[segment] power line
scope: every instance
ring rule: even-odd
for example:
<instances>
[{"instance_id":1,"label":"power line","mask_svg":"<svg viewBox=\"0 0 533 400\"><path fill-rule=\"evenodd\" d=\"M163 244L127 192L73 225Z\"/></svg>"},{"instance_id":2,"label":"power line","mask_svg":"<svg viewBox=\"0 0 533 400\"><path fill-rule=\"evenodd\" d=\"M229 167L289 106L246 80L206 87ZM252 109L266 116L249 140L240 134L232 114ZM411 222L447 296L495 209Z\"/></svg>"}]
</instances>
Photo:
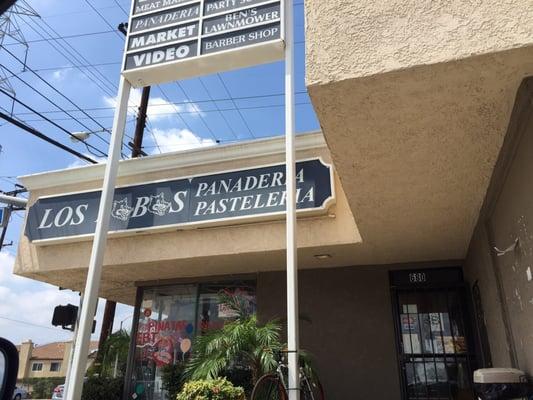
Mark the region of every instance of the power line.
<instances>
[{"instance_id":1,"label":"power line","mask_svg":"<svg viewBox=\"0 0 533 400\"><path fill-rule=\"evenodd\" d=\"M202 110L201 113L214 113L234 111L243 110L255 110L284 107L284 104L271 104L273 105L252 106L248 107L232 108L220 108L212 110ZM177 110L176 112L158 113L157 116L172 116L178 114ZM194 110L195 111L179 111L179 114L198 114L198 111ZM50 120L55 121L69 121L69 118L50 118ZM302 102L298 102L295 104L299 106L308 105L312 104L308 101L303 101ZM104 119L102 118L110 119L114 118L113 114L108 116L100 116L95 118ZM32 113L18 113L15 115L19 116L31 114ZM26 121L30 122L37 122L42 121L39 119L35 119ZM84 117L78 117L78 119L84 119ZM187 124L187 129L191 130L189 126ZM128 123L132 123L131 119Z\"/></svg>"},{"instance_id":2,"label":"power line","mask_svg":"<svg viewBox=\"0 0 533 400\"><path fill-rule=\"evenodd\" d=\"M70 63L74 64L74 68L84 75L107 95L112 97L114 94L108 87L104 86L96 76L90 76L89 73L93 74L92 73L88 66L84 66L76 65L75 62L79 62L74 55L66 55L65 52L68 51L59 47L64 47L58 42L60 41L52 40L47 43ZM46 37L40 32L32 25L29 25L32 30L41 37L44 38ZM40 25L39 28L44 30ZM85 67L88 70L84 70ZM89 65L90 63L86 64Z\"/></svg>"},{"instance_id":3,"label":"power line","mask_svg":"<svg viewBox=\"0 0 533 400\"><path fill-rule=\"evenodd\" d=\"M192 132L192 129L185 119L184 119L181 114L184 111L180 111L175 104L173 104L169 97L165 92L161 86L157 86L165 100L166 100L168 104L171 104L175 111L177 116L182 122L188 130ZM214 135L211 131L211 133L214 138ZM147 119L150 120L150 118ZM155 134L154 137L155 139Z\"/></svg>"},{"instance_id":4,"label":"power line","mask_svg":"<svg viewBox=\"0 0 533 400\"><path fill-rule=\"evenodd\" d=\"M106 62L104 63L83 64L79 65L57 66L54 67L40 68L34 70L37 72L56 71L70 69L86 68L93 67L102 67L114 65L120 65L123 63L119 62Z\"/></svg>"},{"instance_id":5,"label":"power line","mask_svg":"<svg viewBox=\"0 0 533 400\"><path fill-rule=\"evenodd\" d=\"M202 77L198 78L205 91L215 106L220 115L223 119L225 123L230 130L232 134L235 138L238 138L232 126L228 121L225 116L221 111L219 108L218 104L213 99L207 87L204 82L203 83Z\"/></svg>"},{"instance_id":6,"label":"power line","mask_svg":"<svg viewBox=\"0 0 533 400\"><path fill-rule=\"evenodd\" d=\"M114 29L114 28L100 12L87 0L85 0L85 1L98 16L112 29ZM115 31L120 38L122 42L123 37L121 34L116 31Z\"/></svg>"},{"instance_id":7,"label":"power line","mask_svg":"<svg viewBox=\"0 0 533 400\"><path fill-rule=\"evenodd\" d=\"M73 120L77 122L81 126L89 131L93 130L90 128L75 117L37 89L15 74L2 64L0 64L1 66L13 75L13 77L17 79L23 83L34 91L47 101L67 115ZM84 111L71 100L66 96L60 92L41 77L38 74L34 73L38 78L46 84L57 93L67 100L86 116L93 121L104 130L106 130L106 128ZM109 141L108 141L99 135L95 133L95 135L105 143L109 145ZM32 72L31 68L27 67L28 70ZM16 57L8 51L8 53Z\"/></svg>"},{"instance_id":8,"label":"power line","mask_svg":"<svg viewBox=\"0 0 533 400\"><path fill-rule=\"evenodd\" d=\"M72 133L63 127L51 120L20 100L10 94L4 90L0 88L0 92L12 99L14 101L21 105L25 108L33 112L38 115L46 121L48 122L69 135L69 136L78 140ZM107 154L94 146L88 143L82 142L87 148L90 152L89 148L99 152L103 157L107 157Z\"/></svg>"},{"instance_id":9,"label":"power line","mask_svg":"<svg viewBox=\"0 0 533 400\"><path fill-rule=\"evenodd\" d=\"M114 31L116 30L105 30L107 31L103 31L89 32L77 34L61 36L54 37L47 39L46 38L31 40L27 40L26 42L27 44L47 42L54 40L69 39L90 36L94 36L107 34L116 32ZM19 43L8 43L3 45L4 46L14 46L18 44Z\"/></svg>"},{"instance_id":10,"label":"power line","mask_svg":"<svg viewBox=\"0 0 533 400\"><path fill-rule=\"evenodd\" d=\"M124 12L126 16L129 16L129 12L117 1L119 0L114 0L114 1L120 9Z\"/></svg>"},{"instance_id":11,"label":"power line","mask_svg":"<svg viewBox=\"0 0 533 400\"><path fill-rule=\"evenodd\" d=\"M57 332L62 332L59 328L55 328L47 326L37 324L26 321L19 320L3 316L0 316L0 320L1 319L17 323L40 328L53 330ZM68 332L63 332L66 333Z\"/></svg>"},{"instance_id":12,"label":"power line","mask_svg":"<svg viewBox=\"0 0 533 400\"><path fill-rule=\"evenodd\" d=\"M92 116L90 115L72 100L57 89L31 68L27 64L23 64L27 70L28 70L49 87L55 92L65 99L71 104L76 107L77 111L79 111L85 115L98 126L104 131L110 133L109 129L105 127ZM103 141L107 144L110 142L103 138L86 125L80 123L83 127L92 133ZM53 104L63 112L75 119L63 108L52 102L50 99L46 98L47 100ZM24 81L20 77L16 76L15 77L20 80L31 88L35 91L42 95L39 91ZM4 49L7 52L19 62L24 63L19 58L8 50ZM7 70L14 75L14 74L4 66L2 67Z\"/></svg>"},{"instance_id":13,"label":"power line","mask_svg":"<svg viewBox=\"0 0 533 400\"><path fill-rule=\"evenodd\" d=\"M114 93L118 92L118 87L116 83L112 82L96 68L94 68L94 74L101 77L101 81L104 83L107 82L111 88L113 88ZM69 48L80 57L82 61L86 63L90 63L90 61L85 57L73 46L67 41L63 39L60 40L65 43L66 46L62 46ZM54 34L60 36L60 34L49 24L44 20L41 22L48 27ZM61 45L61 42L57 42ZM47 32L51 36L51 35Z\"/></svg>"},{"instance_id":14,"label":"power line","mask_svg":"<svg viewBox=\"0 0 533 400\"><path fill-rule=\"evenodd\" d=\"M0 111L0 118L2 118L16 126L49 143L76 156L81 159L93 164L98 162L88 157L53 139L38 131L34 128L27 125L19 121Z\"/></svg>"},{"instance_id":15,"label":"power line","mask_svg":"<svg viewBox=\"0 0 533 400\"><path fill-rule=\"evenodd\" d=\"M215 98L207 100L196 100L194 103L198 104L207 103L229 101L233 100L236 101L254 100L271 98L276 97L280 97L284 96L284 93L270 93L272 94L253 95L249 96L220 98ZM167 95L167 104L151 104L150 107L153 108L160 107L164 107L170 105L191 105L191 101L171 102ZM115 107L95 107L93 108L86 108L86 110L91 111L97 111L114 110ZM44 114L51 113L56 113L59 111L51 110L42 111L40 112ZM295 94L300 95L307 94L307 91L296 91ZM19 115L30 114L32 113L19 113ZM134 106L130 106L130 108L135 108ZM77 111L75 110L66 110L69 111ZM159 115L166 115L164 114L156 114Z\"/></svg>"},{"instance_id":16,"label":"power line","mask_svg":"<svg viewBox=\"0 0 533 400\"><path fill-rule=\"evenodd\" d=\"M231 100L234 106L237 110L241 118L249 132L251 136L255 138L254 134L239 108L237 106L233 98L232 97L231 93L219 73L216 74L223 86L226 91L230 97Z\"/></svg>"}]
</instances>

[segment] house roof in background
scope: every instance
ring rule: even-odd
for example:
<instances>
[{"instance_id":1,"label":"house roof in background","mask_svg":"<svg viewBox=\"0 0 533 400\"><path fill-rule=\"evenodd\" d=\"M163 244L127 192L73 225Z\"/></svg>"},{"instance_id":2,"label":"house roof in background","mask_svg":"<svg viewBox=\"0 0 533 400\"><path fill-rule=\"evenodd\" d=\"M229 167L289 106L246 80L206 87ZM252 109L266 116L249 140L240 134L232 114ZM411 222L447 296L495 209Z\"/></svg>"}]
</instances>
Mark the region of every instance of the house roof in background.
<instances>
[{"instance_id":1,"label":"house roof in background","mask_svg":"<svg viewBox=\"0 0 533 400\"><path fill-rule=\"evenodd\" d=\"M52 360L62 360L64 355L66 344L71 342L55 342L43 345L34 347L32 352L31 359ZM91 341L89 348L89 354L97 351L98 347L98 341Z\"/></svg>"}]
</instances>

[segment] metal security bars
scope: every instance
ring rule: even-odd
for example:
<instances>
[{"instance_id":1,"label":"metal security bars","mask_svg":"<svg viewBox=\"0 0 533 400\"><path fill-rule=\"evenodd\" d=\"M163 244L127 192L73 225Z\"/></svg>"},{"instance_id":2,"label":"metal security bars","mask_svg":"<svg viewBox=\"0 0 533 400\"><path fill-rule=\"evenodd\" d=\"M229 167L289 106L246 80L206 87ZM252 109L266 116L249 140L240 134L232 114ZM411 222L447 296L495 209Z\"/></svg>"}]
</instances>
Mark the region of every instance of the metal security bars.
<instances>
[{"instance_id":1,"label":"metal security bars","mask_svg":"<svg viewBox=\"0 0 533 400\"><path fill-rule=\"evenodd\" d=\"M467 299L464 284L460 281L453 283L453 279L449 276L442 280L436 275L432 275L431 270L393 272L391 276L394 313L402 391L402 399L407 400L452 400L472 398L472 386L471 379L475 357L472 353L473 346L467 316ZM395 274L406 274L408 280L399 286L394 286ZM449 274L454 274L458 270L451 269ZM446 274L446 270L440 270L439 274Z\"/></svg>"}]
</instances>

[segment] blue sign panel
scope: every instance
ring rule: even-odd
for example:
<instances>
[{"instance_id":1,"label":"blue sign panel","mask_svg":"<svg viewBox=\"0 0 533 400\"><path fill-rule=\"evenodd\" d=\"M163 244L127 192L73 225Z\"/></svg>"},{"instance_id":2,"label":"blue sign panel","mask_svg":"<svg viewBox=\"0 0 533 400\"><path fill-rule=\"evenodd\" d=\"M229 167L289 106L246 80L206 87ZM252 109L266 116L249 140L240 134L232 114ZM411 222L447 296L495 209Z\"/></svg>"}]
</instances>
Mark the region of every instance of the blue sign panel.
<instances>
[{"instance_id":1,"label":"blue sign panel","mask_svg":"<svg viewBox=\"0 0 533 400\"><path fill-rule=\"evenodd\" d=\"M286 206L285 177L285 163L251 169L226 172L216 174L116 188L112 209L110 231L115 232L133 230L137 231L150 228L215 223L219 224L236 219L266 217L284 213ZM29 208L25 234L31 240L66 238L92 234L95 229L101 191L93 191L67 195L41 198ZM326 208L330 200L334 198L331 167L318 159L314 159L297 163L297 210L318 211Z\"/></svg>"}]
</instances>

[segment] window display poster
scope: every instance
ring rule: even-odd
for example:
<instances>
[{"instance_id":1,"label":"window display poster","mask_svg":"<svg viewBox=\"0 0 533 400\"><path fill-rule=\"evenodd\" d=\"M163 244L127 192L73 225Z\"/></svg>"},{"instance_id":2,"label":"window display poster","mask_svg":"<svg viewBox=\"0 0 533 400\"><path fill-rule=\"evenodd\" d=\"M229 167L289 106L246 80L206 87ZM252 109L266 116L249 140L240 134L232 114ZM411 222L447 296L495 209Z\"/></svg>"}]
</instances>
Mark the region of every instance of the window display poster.
<instances>
[{"instance_id":1,"label":"window display poster","mask_svg":"<svg viewBox=\"0 0 533 400\"><path fill-rule=\"evenodd\" d=\"M174 364L177 361L184 358L191 348L191 339L194 332L194 326L190 321L184 320L165 320L159 321L150 318L140 323L137 335L137 347L142 349L142 358L154 361L158 367Z\"/></svg>"}]
</instances>

